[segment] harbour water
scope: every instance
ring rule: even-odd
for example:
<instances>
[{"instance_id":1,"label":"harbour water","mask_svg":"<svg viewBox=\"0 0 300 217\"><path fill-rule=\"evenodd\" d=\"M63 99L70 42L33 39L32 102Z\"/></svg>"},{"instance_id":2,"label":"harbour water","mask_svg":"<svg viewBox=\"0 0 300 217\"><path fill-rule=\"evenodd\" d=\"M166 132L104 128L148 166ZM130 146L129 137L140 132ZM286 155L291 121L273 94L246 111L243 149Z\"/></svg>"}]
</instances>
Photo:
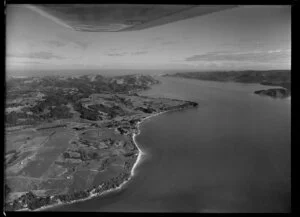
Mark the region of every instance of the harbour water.
<instances>
[{"instance_id":1,"label":"harbour water","mask_svg":"<svg viewBox=\"0 0 300 217\"><path fill-rule=\"evenodd\" d=\"M156 85L142 94L157 97L164 97L194 101L199 103L198 108L165 113L149 119L143 122L140 127L141 132L136 138L139 147L145 154L135 169L135 176L123 187L106 195L71 204L54 207L50 211L92 211L115 212L290 212L291 178L290 150L291 136L291 99L274 99L253 94L255 90L265 89L269 87L256 84L246 84L227 82L214 82L175 78L168 78L158 77L162 84Z\"/></svg>"}]
</instances>

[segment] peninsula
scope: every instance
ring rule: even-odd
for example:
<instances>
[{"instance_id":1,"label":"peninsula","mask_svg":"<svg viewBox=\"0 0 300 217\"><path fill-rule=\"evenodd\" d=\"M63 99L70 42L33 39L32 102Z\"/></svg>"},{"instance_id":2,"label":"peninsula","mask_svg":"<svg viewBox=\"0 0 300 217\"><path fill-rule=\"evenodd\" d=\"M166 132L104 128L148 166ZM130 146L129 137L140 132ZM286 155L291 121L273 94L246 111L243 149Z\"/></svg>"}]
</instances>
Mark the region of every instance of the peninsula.
<instances>
[{"instance_id":1,"label":"peninsula","mask_svg":"<svg viewBox=\"0 0 300 217\"><path fill-rule=\"evenodd\" d=\"M98 76L83 76L69 77L55 76L20 78L12 78L7 80L5 136L5 211L28 210L34 210L63 203L68 203L99 195L121 186L129 180L134 174L134 167L140 156L141 152L135 143L134 137L139 133L138 125L143 119L168 111L195 107L198 103L187 101L163 98L154 98L138 95L138 91L147 89L159 82L150 76L138 75L131 75L112 77Z\"/></svg>"}]
</instances>

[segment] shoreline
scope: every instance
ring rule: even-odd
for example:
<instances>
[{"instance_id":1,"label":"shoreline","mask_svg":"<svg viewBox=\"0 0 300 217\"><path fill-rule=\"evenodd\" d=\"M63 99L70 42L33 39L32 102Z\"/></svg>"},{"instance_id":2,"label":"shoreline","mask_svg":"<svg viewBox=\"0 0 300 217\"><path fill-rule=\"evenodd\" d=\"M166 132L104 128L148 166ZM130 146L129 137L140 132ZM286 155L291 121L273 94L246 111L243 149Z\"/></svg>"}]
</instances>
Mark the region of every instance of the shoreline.
<instances>
[{"instance_id":1,"label":"shoreline","mask_svg":"<svg viewBox=\"0 0 300 217\"><path fill-rule=\"evenodd\" d=\"M137 133L133 133L132 135L132 139L139 152L138 155L137 159L133 166L131 170L131 174L129 178L130 179L134 176L134 172L136 168L136 167L141 160L142 156L145 155L146 155L146 153L142 151L138 145L138 143L137 143L135 138L141 133L140 128L140 124L144 122L144 121L148 119L159 115L168 112L166 111L162 112L161 112L148 116L137 122L136 129L137 127Z\"/></svg>"},{"instance_id":2,"label":"shoreline","mask_svg":"<svg viewBox=\"0 0 300 217\"><path fill-rule=\"evenodd\" d=\"M159 115L166 113L170 111L178 110L180 109L173 109L175 110L170 110L156 113L143 118L139 121L138 121L136 125L137 133L133 132L132 135L132 139L134 144L138 150L138 156L131 170L129 178L127 179L118 186L99 193L91 193L92 192L97 189L95 189L91 190L90 194L88 197L68 202L61 203L63 202L59 201L58 203L42 207L39 208L34 210L30 210L27 208L19 210L17 211L46 211L51 208L66 205L73 204L79 202L85 201L97 197L103 196L111 192L122 189L122 187L130 181L135 174L134 172L137 166L140 162L142 160L142 156L147 154L141 150L137 143L135 138L140 134L140 124L144 122L146 120ZM101 185L100 188L102 187Z\"/></svg>"},{"instance_id":3,"label":"shoreline","mask_svg":"<svg viewBox=\"0 0 300 217\"><path fill-rule=\"evenodd\" d=\"M35 209L32 210L26 207L21 208L23 209L15 210L16 211L51 211L47 209L50 209L56 207L67 205L71 204L88 200L93 198L102 196L114 191L122 189L132 178L135 174L135 170L137 166L141 161L143 155L147 154L141 150L137 142L136 141L136 136L140 134L141 132L140 128L140 124L144 122L146 120L151 118L168 112L172 112L182 110L187 108L191 108L190 106L194 107L198 105L198 104L193 103L195 104L190 104L186 107L181 105L179 107L168 109L170 110L161 111L157 113L151 114L149 116L141 117L139 121L138 120L131 134L133 143L138 150L138 155L130 171L130 173L129 177L125 178L123 182L119 184L119 186L109 189L105 190L101 192L101 188L103 187L104 183L95 188L94 188L88 191L89 195L83 198L76 199L72 201L65 202L64 200L63 203L60 199L56 200L53 204L46 205L39 208ZM192 103L194 102L187 101L186 102ZM50 196L53 197L55 196Z\"/></svg>"}]
</instances>

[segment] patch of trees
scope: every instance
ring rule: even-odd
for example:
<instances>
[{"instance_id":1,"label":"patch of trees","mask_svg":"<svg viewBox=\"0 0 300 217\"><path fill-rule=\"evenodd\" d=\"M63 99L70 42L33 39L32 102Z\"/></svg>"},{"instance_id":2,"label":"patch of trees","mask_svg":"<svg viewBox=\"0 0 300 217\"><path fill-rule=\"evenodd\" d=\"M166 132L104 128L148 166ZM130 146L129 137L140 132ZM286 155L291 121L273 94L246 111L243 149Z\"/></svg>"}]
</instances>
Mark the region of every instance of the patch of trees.
<instances>
[{"instance_id":1,"label":"patch of trees","mask_svg":"<svg viewBox=\"0 0 300 217\"><path fill-rule=\"evenodd\" d=\"M128 132L128 127L127 130L121 127L118 127L117 129L120 133L121 134L123 135Z\"/></svg>"},{"instance_id":2,"label":"patch of trees","mask_svg":"<svg viewBox=\"0 0 300 217\"><path fill-rule=\"evenodd\" d=\"M125 170L129 172L129 170L130 172L136 160L136 156L132 155L126 158L128 159L126 160L124 166Z\"/></svg>"},{"instance_id":3,"label":"patch of trees","mask_svg":"<svg viewBox=\"0 0 300 217\"><path fill-rule=\"evenodd\" d=\"M97 159L99 156L99 154L98 153L94 151L90 151L82 149L81 149L77 152L80 154L80 158L82 161L91 160Z\"/></svg>"},{"instance_id":4,"label":"patch of trees","mask_svg":"<svg viewBox=\"0 0 300 217\"><path fill-rule=\"evenodd\" d=\"M193 106L194 107L198 106L198 103L189 101L189 103L188 101L189 105Z\"/></svg>"},{"instance_id":5,"label":"patch of trees","mask_svg":"<svg viewBox=\"0 0 300 217\"><path fill-rule=\"evenodd\" d=\"M100 155L96 152L90 152L89 155L91 159L97 159L99 156Z\"/></svg>"},{"instance_id":6,"label":"patch of trees","mask_svg":"<svg viewBox=\"0 0 300 217\"><path fill-rule=\"evenodd\" d=\"M17 159L18 159L18 153L16 153L18 152L14 153L12 157L8 160L7 165L11 164L12 163Z\"/></svg>"},{"instance_id":7,"label":"patch of trees","mask_svg":"<svg viewBox=\"0 0 300 217\"><path fill-rule=\"evenodd\" d=\"M89 160L89 157L86 151L82 149L79 150L80 155L80 159L83 161Z\"/></svg>"},{"instance_id":8,"label":"patch of trees","mask_svg":"<svg viewBox=\"0 0 300 217\"><path fill-rule=\"evenodd\" d=\"M97 111L88 109L82 106L83 105L79 102L77 103L75 103L73 107L74 107L74 110L80 113L80 118L81 118L94 121L98 120L102 120L101 116L100 115Z\"/></svg>"},{"instance_id":9,"label":"patch of trees","mask_svg":"<svg viewBox=\"0 0 300 217\"><path fill-rule=\"evenodd\" d=\"M90 108L94 111L100 111L108 114L109 117L112 118L116 117L117 115L124 116L125 114L125 112L120 107L115 105L111 107L107 107L101 104L96 104L98 105L90 105L89 108Z\"/></svg>"},{"instance_id":10,"label":"patch of trees","mask_svg":"<svg viewBox=\"0 0 300 217\"><path fill-rule=\"evenodd\" d=\"M63 95L61 91L57 91L54 93L48 93L46 97L45 102L47 106L54 105L54 106L65 105L69 102L68 101L64 95Z\"/></svg>"},{"instance_id":11,"label":"patch of trees","mask_svg":"<svg viewBox=\"0 0 300 217\"><path fill-rule=\"evenodd\" d=\"M70 154L68 152L64 152L63 155L64 158L67 159L65 158L70 158Z\"/></svg>"},{"instance_id":12,"label":"patch of trees","mask_svg":"<svg viewBox=\"0 0 300 217\"><path fill-rule=\"evenodd\" d=\"M15 200L14 200L12 205L8 204L6 204L6 207L8 211L14 210L18 210L26 207L32 210L39 208L46 205L50 204L50 198L49 196L45 197L38 197L30 191L31 192L29 192Z\"/></svg>"},{"instance_id":13,"label":"patch of trees","mask_svg":"<svg viewBox=\"0 0 300 217\"><path fill-rule=\"evenodd\" d=\"M53 108L51 106L49 109L50 117L54 118L55 119L72 118L73 114L71 113L70 112L70 108L64 105L59 105L61 106L57 106Z\"/></svg>"},{"instance_id":14,"label":"patch of trees","mask_svg":"<svg viewBox=\"0 0 300 217\"><path fill-rule=\"evenodd\" d=\"M47 105L44 101L40 101L42 102L38 102L37 104L30 108L30 110L31 112L36 114L41 113L43 112Z\"/></svg>"},{"instance_id":15,"label":"patch of trees","mask_svg":"<svg viewBox=\"0 0 300 217\"><path fill-rule=\"evenodd\" d=\"M69 202L74 200L79 199L85 198L89 196L89 191L87 190L85 191L78 191L70 194L58 195L54 198L61 200L63 202Z\"/></svg>"},{"instance_id":16,"label":"patch of trees","mask_svg":"<svg viewBox=\"0 0 300 217\"><path fill-rule=\"evenodd\" d=\"M135 154L134 152L129 152L124 154L125 157L129 157Z\"/></svg>"},{"instance_id":17,"label":"patch of trees","mask_svg":"<svg viewBox=\"0 0 300 217\"><path fill-rule=\"evenodd\" d=\"M6 199L8 195L11 191L10 187L5 183L4 188L5 193L5 197Z\"/></svg>"},{"instance_id":18,"label":"patch of trees","mask_svg":"<svg viewBox=\"0 0 300 217\"><path fill-rule=\"evenodd\" d=\"M13 111L14 112L11 112L7 114L6 115L6 123L10 125L14 125L17 124L18 117L18 113Z\"/></svg>"},{"instance_id":19,"label":"patch of trees","mask_svg":"<svg viewBox=\"0 0 300 217\"><path fill-rule=\"evenodd\" d=\"M121 172L119 175L108 180L103 182L102 190L107 190L118 187L121 184L130 177L130 174L127 172Z\"/></svg>"},{"instance_id":20,"label":"patch of trees","mask_svg":"<svg viewBox=\"0 0 300 217\"><path fill-rule=\"evenodd\" d=\"M85 139L80 138L79 140L81 144L83 144L87 146L87 147L92 146L92 142L89 141Z\"/></svg>"},{"instance_id":21,"label":"patch of trees","mask_svg":"<svg viewBox=\"0 0 300 217\"><path fill-rule=\"evenodd\" d=\"M37 196L33 193L31 191L22 196L15 200L14 200L12 204L6 203L6 210L8 211L12 211L21 209L26 207L26 206L31 210L33 210L55 203L58 199L63 202L68 202L79 199L85 198L89 196L89 193L91 189L83 191L78 191L70 194L56 195L51 199L50 196L43 197L39 197Z\"/></svg>"},{"instance_id":22,"label":"patch of trees","mask_svg":"<svg viewBox=\"0 0 300 217\"><path fill-rule=\"evenodd\" d=\"M34 114L36 114L33 117L38 120L43 120L51 118L56 119L70 118L74 115L71 113L70 112L70 108L65 105L67 102L68 101L58 100L58 102L54 102L54 98L50 97L51 98L47 98L45 101L41 101L34 106L35 107L30 108L30 111ZM40 114L47 108L49 111L49 112L44 114ZM60 102L65 102L61 104L59 104L57 103ZM61 99L59 96L58 99ZM51 107L54 106L56 107Z\"/></svg>"},{"instance_id":23,"label":"patch of trees","mask_svg":"<svg viewBox=\"0 0 300 217\"><path fill-rule=\"evenodd\" d=\"M30 199L27 204L28 208L32 210L39 208L43 206L49 205L51 200L50 197L51 196L43 197L38 197L33 194L31 195L33 195Z\"/></svg>"},{"instance_id":24,"label":"patch of trees","mask_svg":"<svg viewBox=\"0 0 300 217\"><path fill-rule=\"evenodd\" d=\"M13 154L17 153L17 150L16 149L13 149L8 151L7 150L6 155L9 154L10 154L15 153Z\"/></svg>"},{"instance_id":25,"label":"patch of trees","mask_svg":"<svg viewBox=\"0 0 300 217\"><path fill-rule=\"evenodd\" d=\"M113 105L115 106L111 107L111 114L110 115L115 117L116 115L123 116L125 115L125 113L122 108L119 107L119 106Z\"/></svg>"},{"instance_id":26,"label":"patch of trees","mask_svg":"<svg viewBox=\"0 0 300 217\"><path fill-rule=\"evenodd\" d=\"M8 103L10 104L6 104L6 106L7 108L12 107L24 106L23 105L22 103Z\"/></svg>"},{"instance_id":27,"label":"patch of trees","mask_svg":"<svg viewBox=\"0 0 300 217\"><path fill-rule=\"evenodd\" d=\"M82 98L81 94L76 93L72 93L72 94L69 93L64 96L66 100L73 104L75 103Z\"/></svg>"},{"instance_id":28,"label":"patch of trees","mask_svg":"<svg viewBox=\"0 0 300 217\"><path fill-rule=\"evenodd\" d=\"M112 83L110 83L109 86L112 91L116 93L126 93L133 88L129 86L124 84L118 84L115 82Z\"/></svg>"},{"instance_id":29,"label":"patch of trees","mask_svg":"<svg viewBox=\"0 0 300 217\"><path fill-rule=\"evenodd\" d=\"M128 122L132 125L134 125L140 120L137 119L133 119Z\"/></svg>"},{"instance_id":30,"label":"patch of trees","mask_svg":"<svg viewBox=\"0 0 300 217\"><path fill-rule=\"evenodd\" d=\"M128 99L121 97L117 97L118 101L123 104L129 107L132 107L133 105L131 100L129 99Z\"/></svg>"},{"instance_id":31,"label":"patch of trees","mask_svg":"<svg viewBox=\"0 0 300 217\"><path fill-rule=\"evenodd\" d=\"M93 120L102 120L102 118L100 114L97 112L100 111L106 113L108 113L107 114L109 118L113 118L117 116L117 115L124 116L125 114L125 113L119 106L107 107L101 104L93 105L89 105L88 107L89 109L86 108L81 105L81 103L76 103L74 107L74 110L78 111L81 115L79 116L84 119Z\"/></svg>"},{"instance_id":32,"label":"patch of trees","mask_svg":"<svg viewBox=\"0 0 300 217\"><path fill-rule=\"evenodd\" d=\"M11 112L6 114L6 120L5 118L6 124L7 124L11 126L14 126L18 124L18 119L26 119L30 117L30 115L29 115L24 112L17 112L13 111Z\"/></svg>"},{"instance_id":33,"label":"patch of trees","mask_svg":"<svg viewBox=\"0 0 300 217\"><path fill-rule=\"evenodd\" d=\"M155 112L155 110L151 108L150 108L139 107L134 110L138 110L143 112L146 113L151 113Z\"/></svg>"}]
</instances>

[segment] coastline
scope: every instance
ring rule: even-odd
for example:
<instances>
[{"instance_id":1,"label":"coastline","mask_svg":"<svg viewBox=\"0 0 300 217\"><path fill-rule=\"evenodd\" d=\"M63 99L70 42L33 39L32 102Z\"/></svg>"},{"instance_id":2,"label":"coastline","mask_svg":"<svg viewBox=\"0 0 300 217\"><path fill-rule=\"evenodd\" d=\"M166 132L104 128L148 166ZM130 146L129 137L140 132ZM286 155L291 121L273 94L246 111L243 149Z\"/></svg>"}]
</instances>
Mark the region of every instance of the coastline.
<instances>
[{"instance_id":1,"label":"coastline","mask_svg":"<svg viewBox=\"0 0 300 217\"><path fill-rule=\"evenodd\" d=\"M167 110L162 111L146 116L139 117L139 119L136 123L130 134L132 141L137 149L138 149L138 153L135 154L134 162L130 171L128 170L125 177L123 177L123 182L119 183L120 184L115 184L113 188L107 188L106 183L102 183L94 188L85 190L86 194L85 196L72 199L70 201L63 199L59 197L61 195L55 195L51 196L48 204L35 209L27 208L27 204L20 209L14 211L46 211L52 208L84 201L91 199L95 197L99 197L108 193L118 190L122 189L132 178L135 174L136 166L141 162L143 155L147 154L141 150L136 140L136 136L140 134L141 130L140 129L140 124L146 120L151 118L168 112L172 112L189 108L192 108L198 106L198 103L193 102L189 101L185 101L185 103L181 105L177 106L171 107ZM51 199L56 198L53 200Z\"/></svg>"},{"instance_id":2,"label":"coastline","mask_svg":"<svg viewBox=\"0 0 300 217\"><path fill-rule=\"evenodd\" d=\"M146 155L146 153L142 151L138 145L138 144L135 139L137 135L139 135L141 131L140 130L140 124L144 121L148 119L162 114L167 112L169 111L163 111L165 112L161 112L148 116L137 122L136 129L137 127L137 133L133 133L132 135L132 139L139 152L138 155L137 159L133 166L131 170L131 174L129 178L130 179L134 176L134 172L136 168L136 167L139 163L140 162L143 155Z\"/></svg>"},{"instance_id":3,"label":"coastline","mask_svg":"<svg viewBox=\"0 0 300 217\"><path fill-rule=\"evenodd\" d=\"M96 193L91 193L97 189L101 188L103 186L99 186L95 189L91 190L90 195L88 197L68 202L63 203L60 201L57 203L38 208L39 209L31 210L27 208L16 211L45 211L48 209L55 207L71 204L88 200L97 197L103 196L111 192L122 189L122 187L130 181L135 174L134 172L137 166L140 162L142 160L142 156L147 154L141 150L136 141L136 135L137 137L140 133L140 124L144 122L146 120L151 118L162 114L165 113L176 110L180 110L178 109L173 109L171 110L156 113L143 118L139 121L138 121L136 125L137 133L133 132L132 135L132 139L134 144L138 150L138 156L131 170L130 175L127 179L118 186L114 188L109 189L102 192Z\"/></svg>"}]
</instances>

